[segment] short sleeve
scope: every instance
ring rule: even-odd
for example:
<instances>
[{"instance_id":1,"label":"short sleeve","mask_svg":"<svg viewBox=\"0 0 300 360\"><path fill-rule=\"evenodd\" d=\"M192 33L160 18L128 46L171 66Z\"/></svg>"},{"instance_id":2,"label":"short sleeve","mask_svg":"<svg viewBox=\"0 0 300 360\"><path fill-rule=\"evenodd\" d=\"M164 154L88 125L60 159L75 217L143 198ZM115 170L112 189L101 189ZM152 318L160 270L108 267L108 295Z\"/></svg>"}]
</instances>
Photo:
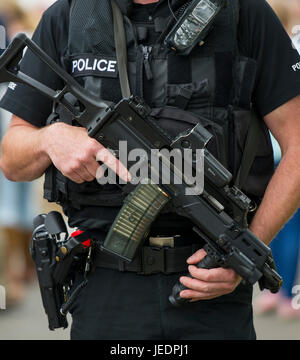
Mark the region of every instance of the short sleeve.
<instances>
[{"instance_id":1,"label":"short sleeve","mask_svg":"<svg viewBox=\"0 0 300 360\"><path fill-rule=\"evenodd\" d=\"M0 103L1 107L35 126L40 127L44 126L52 110L52 101L27 85L10 83L6 93ZM67 26L66 22L68 14L68 0L59 0L45 12L32 38L33 41L38 45L55 61L60 65L60 59L66 45L67 39ZM20 70L24 73L55 90L62 89L63 84L60 78L30 51L26 51L20 65Z\"/></svg>"},{"instance_id":2,"label":"short sleeve","mask_svg":"<svg viewBox=\"0 0 300 360\"><path fill-rule=\"evenodd\" d=\"M291 40L274 12L265 0L240 0L241 7L240 18L239 41L241 52L247 56L253 58L257 63L257 71L254 91L253 94L253 105L263 117L296 96L300 94L300 57Z\"/></svg>"}]
</instances>

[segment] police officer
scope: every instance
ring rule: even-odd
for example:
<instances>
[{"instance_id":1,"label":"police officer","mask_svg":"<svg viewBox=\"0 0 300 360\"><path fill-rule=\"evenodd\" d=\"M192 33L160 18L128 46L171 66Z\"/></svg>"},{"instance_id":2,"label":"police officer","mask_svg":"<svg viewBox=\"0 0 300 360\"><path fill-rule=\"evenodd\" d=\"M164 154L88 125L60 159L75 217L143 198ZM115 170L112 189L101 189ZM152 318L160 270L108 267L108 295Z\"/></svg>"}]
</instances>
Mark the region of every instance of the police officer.
<instances>
[{"instance_id":1,"label":"police officer","mask_svg":"<svg viewBox=\"0 0 300 360\"><path fill-rule=\"evenodd\" d=\"M126 31L128 56L128 70L131 93L143 97L156 112L158 120L174 135L179 132L182 116L171 116L167 111L170 107L179 111L192 113L206 119L205 125L216 136L212 151L237 176L248 129L251 125L250 110L254 109L261 118L262 129L256 149L256 158L243 189L259 206L249 227L267 245L298 207L300 198L300 123L299 114L300 72L297 67L300 60L281 24L265 1L232 0L227 2L215 21L214 27L202 43L193 50L189 56L180 56L162 45L168 31L181 17L189 2L182 0L115 0L122 13ZM76 300L71 310L73 318L71 339L255 339L252 315L252 288L241 283L240 277L231 269L197 269L194 265L205 256L200 240L192 231L192 223L176 214L171 209L160 216L151 228L150 237L159 238L160 246L165 248L166 263L188 263L188 269L193 278L184 277L180 266L168 267L165 263L158 274L145 266L141 251L136 262L140 265L135 269L98 252L95 257L95 270L89 274L89 283ZM99 159L115 170L120 177L127 180L130 176L124 166L100 144L88 137L85 130L65 121L46 126L46 120L51 113L52 103L27 86L11 84L1 106L14 114L10 127L2 143L1 167L6 177L14 181L29 181L40 177L52 163L57 171L51 187L46 178L45 197L52 201L59 201L69 219L69 225L90 231L96 241L101 244L121 205L124 193L116 186L100 188L95 180ZM58 0L44 15L33 38L54 60L64 67L86 88L103 99L116 102L122 98L113 34L113 20L110 1L78 1ZM22 63L22 71L55 89L63 87L59 79L28 51ZM192 300L185 306L176 309L167 300L172 288L178 277L188 289L181 292L181 296ZM267 128L271 130L281 146L283 156L281 164L272 177L273 160ZM148 239L144 247L151 247L153 239Z\"/></svg>"}]
</instances>

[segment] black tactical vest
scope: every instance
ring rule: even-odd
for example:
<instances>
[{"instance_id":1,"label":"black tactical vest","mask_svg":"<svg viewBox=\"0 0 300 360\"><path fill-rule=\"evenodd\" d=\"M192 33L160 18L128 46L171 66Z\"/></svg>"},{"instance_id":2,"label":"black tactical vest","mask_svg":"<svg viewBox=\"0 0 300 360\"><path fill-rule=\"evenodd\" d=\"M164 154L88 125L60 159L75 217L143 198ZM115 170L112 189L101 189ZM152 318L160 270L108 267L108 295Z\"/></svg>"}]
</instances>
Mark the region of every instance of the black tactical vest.
<instances>
[{"instance_id":1,"label":"black tactical vest","mask_svg":"<svg viewBox=\"0 0 300 360\"><path fill-rule=\"evenodd\" d=\"M157 25L147 25L146 31L160 31L160 40L150 46L139 45L138 38L143 31L137 28L130 21L128 15L132 1L115 0L123 13L126 32L128 55L128 75L132 94L144 98L144 85L147 81L147 102L153 110L152 117L173 136L200 121L214 136L208 148L232 173L236 177L239 170L251 119L252 95L256 73L256 61L239 54L237 37L239 14L239 0L229 0L217 17L213 29L206 38L204 43L196 47L189 56L183 56L163 47L164 29L157 29ZM109 0L91 0L87 1L73 0L70 12L70 18L68 48L63 65L84 87L102 99L117 102L122 98L120 86L114 39L112 7ZM96 181L79 185L67 179L52 166L52 170L47 172L45 186L45 199L61 203L68 201L75 207L87 205L104 206L120 206L125 196L119 185L110 185L100 186ZM252 149L257 153L247 179L242 188L249 197L259 202L263 195L274 169L272 148L267 128L261 119L261 124L257 149ZM179 13L188 1L176 0L172 2L173 9ZM172 15L164 23L172 25Z\"/></svg>"}]
</instances>

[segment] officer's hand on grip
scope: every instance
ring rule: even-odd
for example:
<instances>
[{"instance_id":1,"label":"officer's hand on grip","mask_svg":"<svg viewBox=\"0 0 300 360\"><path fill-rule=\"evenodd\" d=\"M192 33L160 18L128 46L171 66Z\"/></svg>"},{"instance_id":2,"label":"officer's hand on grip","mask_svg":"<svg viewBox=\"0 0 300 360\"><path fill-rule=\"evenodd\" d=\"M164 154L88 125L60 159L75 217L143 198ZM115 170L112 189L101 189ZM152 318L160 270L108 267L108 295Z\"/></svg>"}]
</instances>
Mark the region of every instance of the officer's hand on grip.
<instances>
[{"instance_id":1,"label":"officer's hand on grip","mask_svg":"<svg viewBox=\"0 0 300 360\"><path fill-rule=\"evenodd\" d=\"M188 299L192 302L200 300L209 300L233 292L242 280L240 276L233 270L228 268L227 269L219 267L218 268L208 269L198 268L194 265L198 263L206 256L206 252L202 249L200 249L187 260L189 267L189 272L192 278L184 276L180 278L180 282L189 289L181 291L180 297Z\"/></svg>"},{"instance_id":2,"label":"officer's hand on grip","mask_svg":"<svg viewBox=\"0 0 300 360\"><path fill-rule=\"evenodd\" d=\"M87 181L91 181L102 176L103 172L97 161L101 161L114 171L119 177L128 182L131 176L128 171L117 158L113 156L111 152L94 139L88 136L86 129L72 126L62 123L56 123L49 126L45 135L45 139L48 156L50 157L55 167L65 176L71 180L79 184Z\"/></svg>"}]
</instances>

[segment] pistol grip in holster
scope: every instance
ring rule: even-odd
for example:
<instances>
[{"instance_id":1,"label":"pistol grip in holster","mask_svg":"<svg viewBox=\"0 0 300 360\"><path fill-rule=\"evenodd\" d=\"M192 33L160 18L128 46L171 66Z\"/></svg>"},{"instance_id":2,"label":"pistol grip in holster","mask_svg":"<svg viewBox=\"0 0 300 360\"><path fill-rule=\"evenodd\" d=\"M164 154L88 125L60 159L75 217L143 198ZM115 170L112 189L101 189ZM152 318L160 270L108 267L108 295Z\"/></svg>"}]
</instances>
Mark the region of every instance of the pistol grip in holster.
<instances>
[{"instance_id":1,"label":"pistol grip in holster","mask_svg":"<svg viewBox=\"0 0 300 360\"><path fill-rule=\"evenodd\" d=\"M64 328L68 328L67 318L60 313L61 304L64 302L64 294L63 287L56 284L53 278L53 269L54 265L53 260L53 255L55 252L55 245L53 241L46 232L33 233L31 244L31 253L36 266L36 267L42 300L45 311L48 317L49 327L50 330L63 327Z\"/></svg>"}]
</instances>

